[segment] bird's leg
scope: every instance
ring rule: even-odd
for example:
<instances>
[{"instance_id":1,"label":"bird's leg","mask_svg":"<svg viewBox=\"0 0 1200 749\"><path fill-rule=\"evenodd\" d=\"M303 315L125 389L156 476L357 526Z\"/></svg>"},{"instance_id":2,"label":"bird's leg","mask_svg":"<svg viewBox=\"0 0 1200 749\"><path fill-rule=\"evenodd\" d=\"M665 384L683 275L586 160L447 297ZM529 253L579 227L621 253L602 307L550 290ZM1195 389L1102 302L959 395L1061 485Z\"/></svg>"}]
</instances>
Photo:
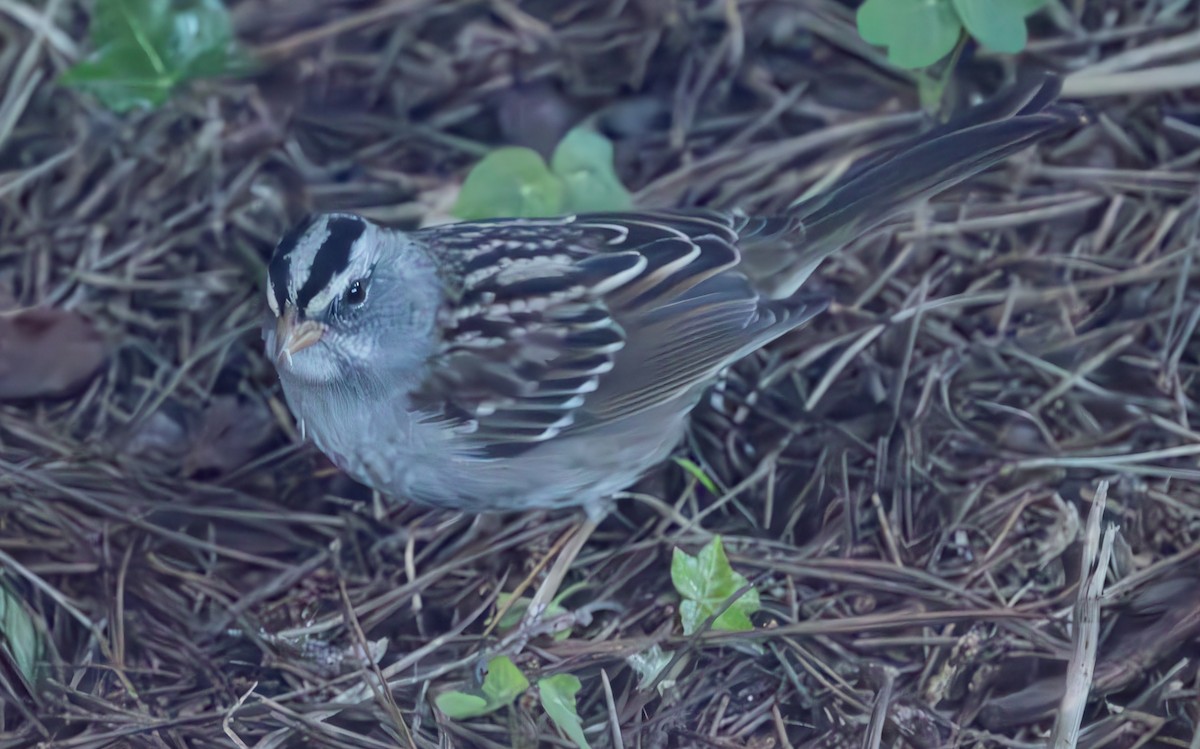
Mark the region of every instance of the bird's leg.
<instances>
[{"instance_id":1,"label":"bird's leg","mask_svg":"<svg viewBox=\"0 0 1200 749\"><path fill-rule=\"evenodd\" d=\"M522 620L521 628L526 629L535 626L557 594L570 567L598 525L597 521L589 517L574 529L571 536L563 546L553 564L534 594Z\"/></svg>"},{"instance_id":2,"label":"bird's leg","mask_svg":"<svg viewBox=\"0 0 1200 749\"><path fill-rule=\"evenodd\" d=\"M518 626L493 649L489 650L485 657L489 658L499 654L514 656L522 652L531 638L549 631L541 625L541 618L558 593L567 572L600 522L589 513L588 517L574 527L565 541L561 540L554 545L558 548L557 554L545 577L535 592ZM487 631L496 626L507 607L498 611ZM521 584L528 585L528 579ZM553 549L548 553L555 554Z\"/></svg>"}]
</instances>

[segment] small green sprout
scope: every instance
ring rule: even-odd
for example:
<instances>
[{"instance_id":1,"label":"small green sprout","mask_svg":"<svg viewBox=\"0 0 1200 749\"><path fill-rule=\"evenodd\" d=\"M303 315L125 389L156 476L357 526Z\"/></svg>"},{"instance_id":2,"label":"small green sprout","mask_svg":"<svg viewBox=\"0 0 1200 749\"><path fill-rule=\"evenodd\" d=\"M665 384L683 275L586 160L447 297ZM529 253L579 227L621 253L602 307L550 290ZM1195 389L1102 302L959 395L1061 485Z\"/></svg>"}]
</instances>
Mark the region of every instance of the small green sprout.
<instances>
[{"instance_id":1,"label":"small green sprout","mask_svg":"<svg viewBox=\"0 0 1200 749\"><path fill-rule=\"evenodd\" d=\"M523 596L509 604L513 596L509 593L503 592L498 595L496 604L498 610L507 610L497 624L497 628L501 631L510 630L518 625L524 617L529 605L532 601L532 596ZM569 596L586 587L586 583L577 583L562 590L558 594L547 606L542 619L548 621L554 620L569 612L561 603ZM562 641L569 638L572 628L568 626L554 633L553 638L557 641Z\"/></svg>"},{"instance_id":2,"label":"small green sprout","mask_svg":"<svg viewBox=\"0 0 1200 749\"><path fill-rule=\"evenodd\" d=\"M694 478L712 494L717 495L721 493L713 479L705 472L703 468L688 458L676 457L673 461Z\"/></svg>"},{"instance_id":3,"label":"small green sprout","mask_svg":"<svg viewBox=\"0 0 1200 749\"><path fill-rule=\"evenodd\" d=\"M489 660L487 673L480 689L471 692L455 691L443 692L436 697L435 703L440 711L454 719L463 719L477 717L494 711L510 704L530 686L528 680L516 665L506 656L499 656Z\"/></svg>"},{"instance_id":4,"label":"small green sprout","mask_svg":"<svg viewBox=\"0 0 1200 749\"><path fill-rule=\"evenodd\" d=\"M454 690L441 693L435 699L436 707L449 718L459 720L479 717L509 705L528 689L530 684L523 672L506 656L498 656L489 660L487 673L480 689L467 692ZM547 714L563 733L581 749L591 749L583 733L582 724L577 711L576 694L582 686L580 680L571 674L558 674L538 679L537 686L540 701Z\"/></svg>"}]
</instances>

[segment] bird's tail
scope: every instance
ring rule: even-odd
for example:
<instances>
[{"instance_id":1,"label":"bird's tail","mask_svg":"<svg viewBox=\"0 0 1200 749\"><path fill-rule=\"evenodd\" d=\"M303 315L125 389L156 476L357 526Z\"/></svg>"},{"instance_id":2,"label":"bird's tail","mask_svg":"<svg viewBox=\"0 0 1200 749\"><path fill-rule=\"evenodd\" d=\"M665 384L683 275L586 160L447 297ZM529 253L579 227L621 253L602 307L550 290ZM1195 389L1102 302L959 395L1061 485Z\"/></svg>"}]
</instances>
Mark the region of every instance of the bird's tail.
<instances>
[{"instance_id":1,"label":"bird's tail","mask_svg":"<svg viewBox=\"0 0 1200 749\"><path fill-rule=\"evenodd\" d=\"M826 191L793 204L786 218L790 232L778 232L763 224L761 233L747 225L742 244L751 250L757 234L767 241L772 234L779 240L788 233L793 237L788 249L777 247L770 253L781 266L770 270L772 296L781 297L792 295L825 258L919 200L941 192L1040 141L1072 130L1087 122L1085 109L1054 102L1061 88L1059 78L1048 75L1018 85L952 118L949 122L858 162Z\"/></svg>"}]
</instances>

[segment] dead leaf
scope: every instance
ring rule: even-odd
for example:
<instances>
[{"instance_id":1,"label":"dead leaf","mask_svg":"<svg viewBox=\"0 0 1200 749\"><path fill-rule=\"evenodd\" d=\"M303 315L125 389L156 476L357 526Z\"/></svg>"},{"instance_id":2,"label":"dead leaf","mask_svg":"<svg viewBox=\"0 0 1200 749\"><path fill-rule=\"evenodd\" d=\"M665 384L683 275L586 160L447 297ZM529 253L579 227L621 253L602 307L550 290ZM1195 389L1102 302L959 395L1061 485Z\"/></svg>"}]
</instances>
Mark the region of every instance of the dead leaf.
<instances>
[{"instance_id":1,"label":"dead leaf","mask_svg":"<svg viewBox=\"0 0 1200 749\"><path fill-rule=\"evenodd\" d=\"M192 439L192 445L183 462L184 475L192 476L203 471L228 472L245 464L254 457L258 449L273 434L274 422L271 412L261 400L222 394L213 398L203 412L199 426Z\"/></svg>"},{"instance_id":2,"label":"dead leaf","mask_svg":"<svg viewBox=\"0 0 1200 749\"><path fill-rule=\"evenodd\" d=\"M8 400L66 396L77 392L99 371L107 356L108 348L102 337L89 320L77 313L50 308L30 308L0 315L0 399Z\"/></svg>"},{"instance_id":3,"label":"dead leaf","mask_svg":"<svg viewBox=\"0 0 1200 749\"><path fill-rule=\"evenodd\" d=\"M157 465L178 465L190 446L189 428L186 417L177 418L165 407L152 414L139 424L121 452L122 456L144 461L149 461Z\"/></svg>"}]
</instances>

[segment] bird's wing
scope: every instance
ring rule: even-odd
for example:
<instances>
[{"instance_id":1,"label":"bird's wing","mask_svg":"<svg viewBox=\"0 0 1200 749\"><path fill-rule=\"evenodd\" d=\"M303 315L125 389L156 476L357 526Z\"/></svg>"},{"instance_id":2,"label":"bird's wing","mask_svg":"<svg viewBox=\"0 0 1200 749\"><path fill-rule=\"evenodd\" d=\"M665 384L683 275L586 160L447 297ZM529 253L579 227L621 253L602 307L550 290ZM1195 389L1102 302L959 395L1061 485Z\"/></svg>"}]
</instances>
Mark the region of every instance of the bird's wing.
<instances>
[{"instance_id":1,"label":"bird's wing","mask_svg":"<svg viewBox=\"0 0 1200 749\"><path fill-rule=\"evenodd\" d=\"M443 346L430 363L430 375L414 396L414 405L447 419L484 455L497 457L516 453L568 430L580 431L639 412L704 386L722 367L812 316L823 307L810 299L765 303L736 268L740 258L732 219L724 214L702 211L593 215L583 218L481 222L428 229L420 235L446 268L446 301L439 320Z\"/></svg>"}]
</instances>

